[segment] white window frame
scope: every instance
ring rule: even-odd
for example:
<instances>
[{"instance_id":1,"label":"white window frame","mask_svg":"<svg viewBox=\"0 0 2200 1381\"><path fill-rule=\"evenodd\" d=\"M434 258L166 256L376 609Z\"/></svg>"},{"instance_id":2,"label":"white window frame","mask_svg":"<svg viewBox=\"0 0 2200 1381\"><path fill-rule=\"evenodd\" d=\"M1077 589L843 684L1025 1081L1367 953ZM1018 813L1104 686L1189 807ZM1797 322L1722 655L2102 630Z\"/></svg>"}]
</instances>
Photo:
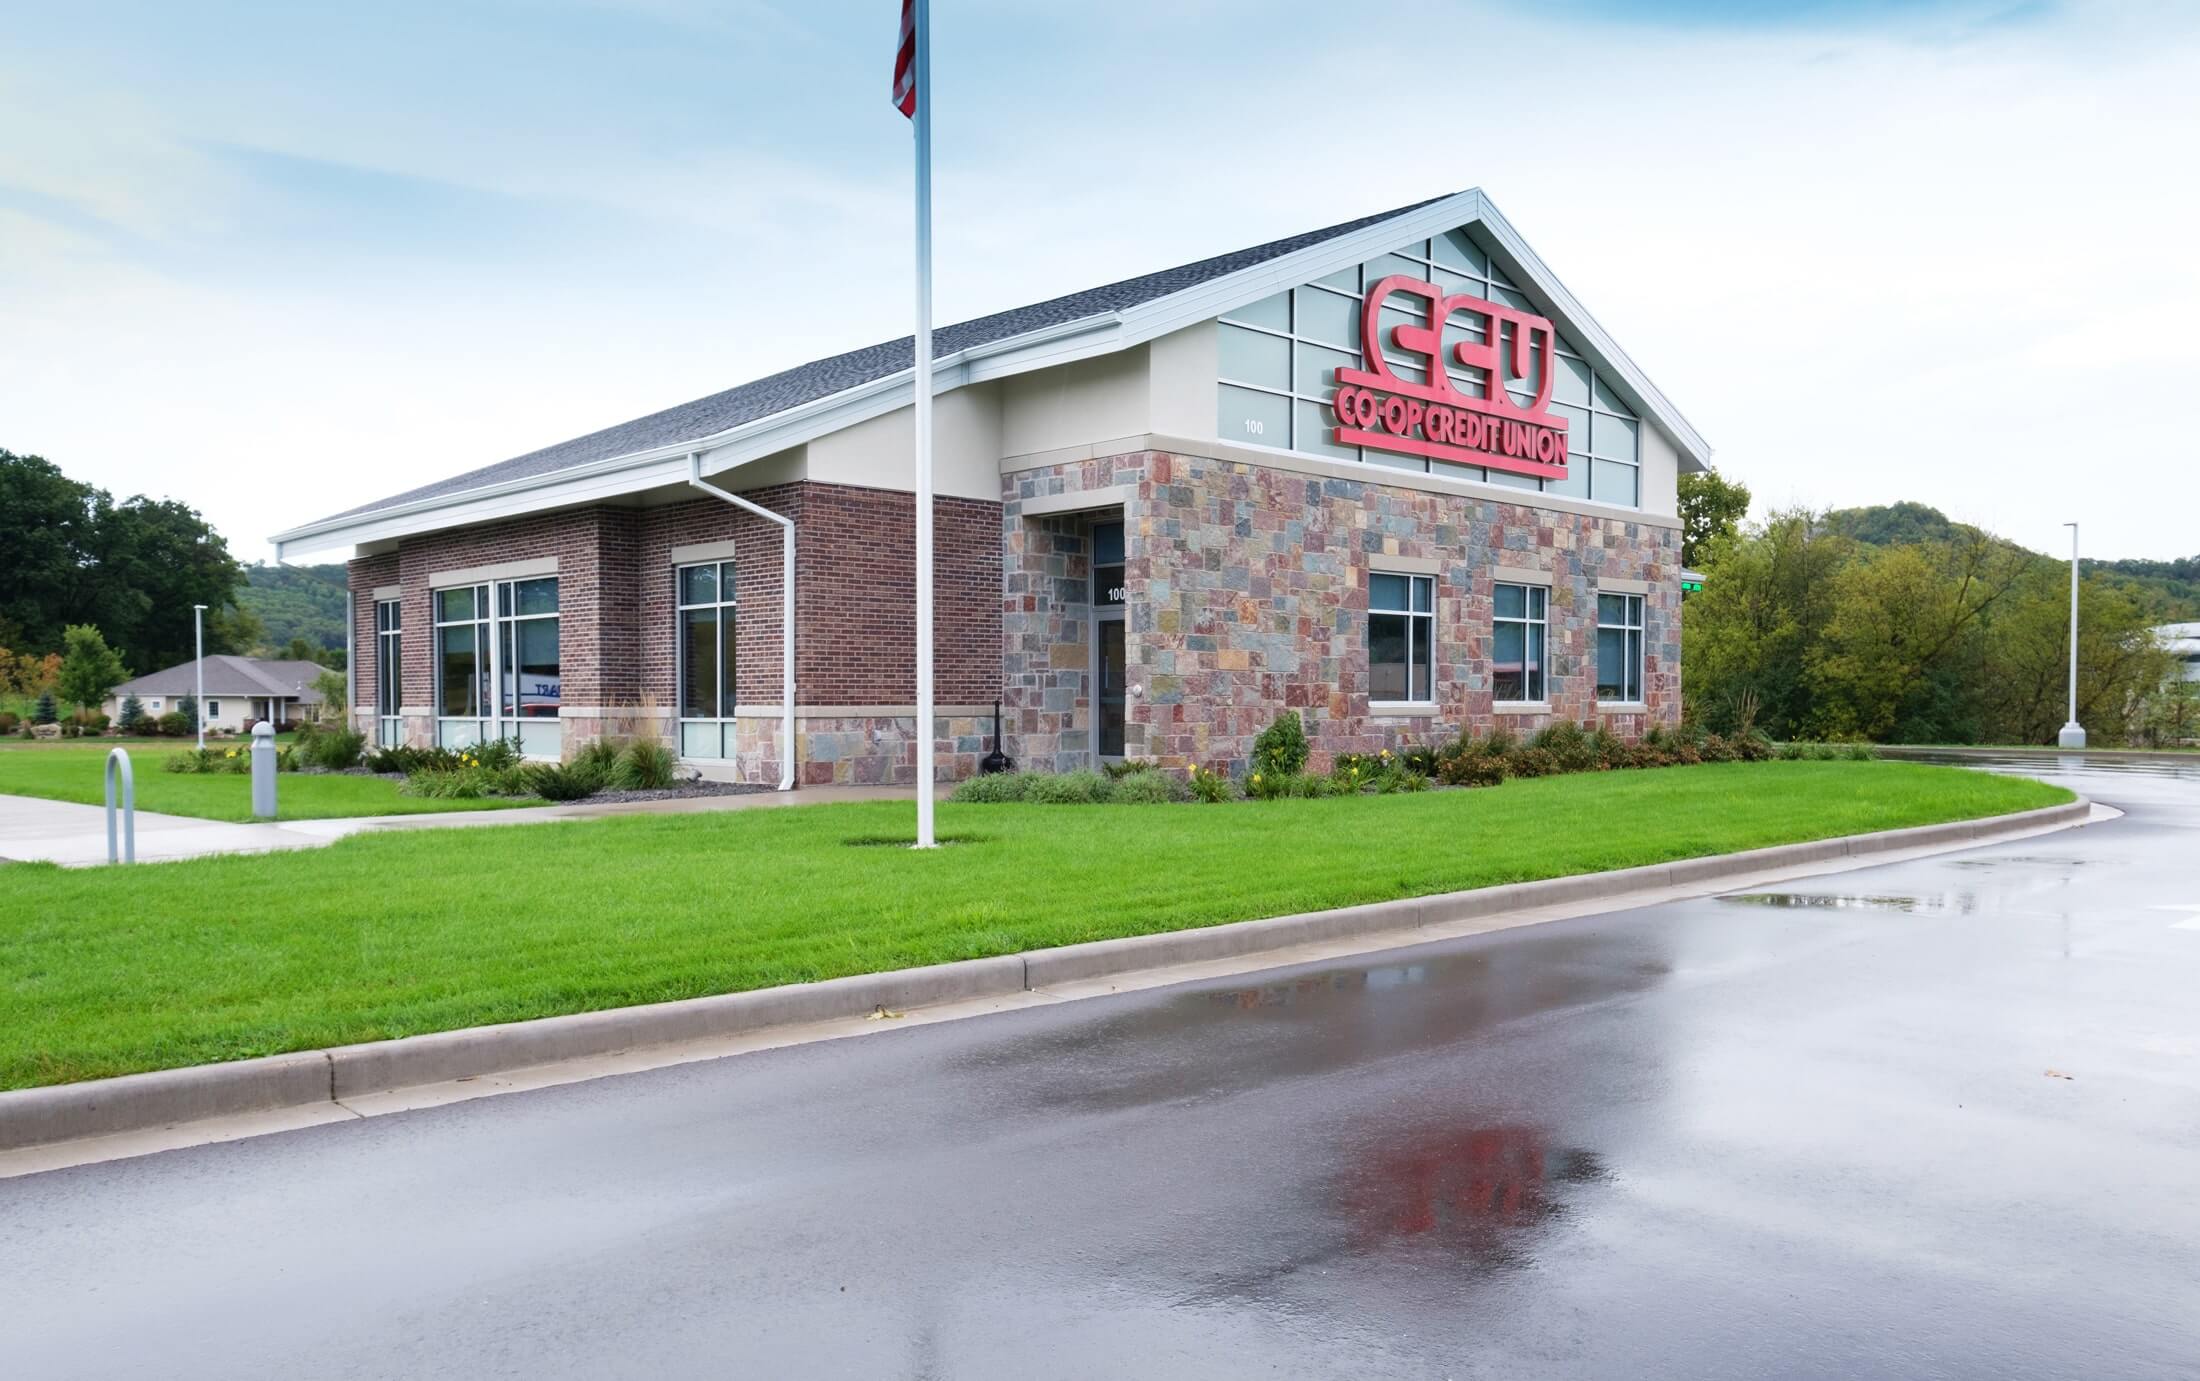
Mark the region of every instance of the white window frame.
<instances>
[{"instance_id":1,"label":"white window frame","mask_svg":"<svg viewBox=\"0 0 2200 1381\"><path fill-rule=\"evenodd\" d=\"M699 762L726 762L734 759L724 748L725 737L738 720L738 689L726 659L730 643L736 653L731 671L738 672L737 630L739 606L736 559L731 554L711 560L682 563L673 569L676 739L683 760ZM714 610L714 663L720 682L716 704L720 712L713 716L690 716L686 712L689 701L687 682L688 658L682 641L686 634L688 612L704 609ZM685 595L687 571L715 567L713 600L688 602ZM714 725L721 751L718 755L689 755L686 751L690 726Z\"/></svg>"},{"instance_id":2,"label":"white window frame","mask_svg":"<svg viewBox=\"0 0 2200 1381\"><path fill-rule=\"evenodd\" d=\"M517 653L518 624L541 620L559 620L561 681L562 677L562 586L558 612L524 615L516 613L516 585L540 580L559 581L556 574L454 584L431 590L435 742L442 747L466 747L507 736L525 742L519 727L525 722L516 700L509 715L503 709L504 663L507 641ZM476 663L473 714L445 713L444 629L469 626L474 630ZM469 618L445 619L442 608L443 595L464 589L472 591L473 613ZM525 753L530 757L552 761L562 755L562 727L557 753ZM464 726L471 726L470 738Z\"/></svg>"},{"instance_id":3,"label":"white window frame","mask_svg":"<svg viewBox=\"0 0 2200 1381\"><path fill-rule=\"evenodd\" d=\"M1646 603L1644 594L1601 590L1598 595L1594 676L1598 704L1608 706L1638 706L1644 704L1646 625ZM1610 699L1603 694L1602 635L1608 630L1622 632L1627 664L1623 671L1621 695ZM1604 602L1607 598L1622 601L1621 623L1606 622Z\"/></svg>"},{"instance_id":4,"label":"white window frame","mask_svg":"<svg viewBox=\"0 0 2200 1381\"><path fill-rule=\"evenodd\" d=\"M209 697L203 708L203 716L207 721L220 717L220 700Z\"/></svg>"},{"instance_id":5,"label":"white window frame","mask_svg":"<svg viewBox=\"0 0 2200 1381\"><path fill-rule=\"evenodd\" d=\"M385 747L399 746L403 741L402 696L402 599L375 600L376 634L376 689L377 743Z\"/></svg>"},{"instance_id":6,"label":"white window frame","mask_svg":"<svg viewBox=\"0 0 2200 1381\"><path fill-rule=\"evenodd\" d=\"M1434 576L1426 573L1385 569L1378 566L1369 569L1369 622L1365 627L1371 712L1434 707L1436 703L1436 584ZM1406 681L1408 696L1397 699L1378 699L1372 695L1373 666L1373 640L1372 619L1377 616L1403 616L1406 620ZM1407 581L1405 608L1377 607L1374 593L1374 578L1380 576ZM1424 643L1428 649L1429 685L1426 697L1411 696L1415 649ZM1412 608L1416 588L1427 588L1429 606L1425 611Z\"/></svg>"},{"instance_id":7,"label":"white window frame","mask_svg":"<svg viewBox=\"0 0 2200 1381\"><path fill-rule=\"evenodd\" d=\"M1494 705L1498 707L1546 707L1550 704L1551 678L1549 627L1550 586L1516 581L1495 581L1492 588L1490 663L1491 687ZM1504 699L1496 697L1497 628L1508 623L1523 626L1523 689L1531 693L1524 699ZM1522 589L1524 614L1519 617L1497 614L1496 590L1507 587ZM1529 684L1529 665L1532 661L1540 686ZM1540 656L1534 654L1540 633ZM1540 603L1540 616L1534 612Z\"/></svg>"}]
</instances>

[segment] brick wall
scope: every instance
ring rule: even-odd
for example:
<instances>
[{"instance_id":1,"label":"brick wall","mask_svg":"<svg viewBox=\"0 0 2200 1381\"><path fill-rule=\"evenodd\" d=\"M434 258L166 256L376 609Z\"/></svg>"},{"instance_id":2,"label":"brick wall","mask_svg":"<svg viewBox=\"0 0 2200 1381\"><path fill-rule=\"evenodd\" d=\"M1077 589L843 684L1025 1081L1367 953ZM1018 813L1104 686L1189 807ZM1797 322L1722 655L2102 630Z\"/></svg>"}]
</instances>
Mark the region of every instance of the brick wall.
<instances>
[{"instance_id":1,"label":"brick wall","mask_svg":"<svg viewBox=\"0 0 2200 1381\"><path fill-rule=\"evenodd\" d=\"M434 698L434 640L430 573L552 556L559 562L563 704L569 710L610 710L619 732L669 731L678 696L673 548L731 541L736 547L736 695L743 706L777 706L781 700L781 531L777 525L717 499L706 497L651 509L589 508L407 538L396 552L353 561L350 576L363 677L373 676L373 587L400 584L404 606L405 705L428 709ZM758 489L743 496L797 522L798 706L908 705L914 702L914 499L908 493L801 482ZM999 504L944 496L935 500L935 694L941 705L988 702L1001 682ZM814 730L819 751L836 764L831 780L907 780L914 763L910 723L861 725L840 717ZM745 776L777 780L776 736L768 755L740 754ZM600 716L567 714L565 722L568 751L599 730ZM942 725L942 751L965 757L970 726L959 722ZM431 714L407 725L413 742L433 741ZM888 766L860 766L870 756Z\"/></svg>"}]
</instances>

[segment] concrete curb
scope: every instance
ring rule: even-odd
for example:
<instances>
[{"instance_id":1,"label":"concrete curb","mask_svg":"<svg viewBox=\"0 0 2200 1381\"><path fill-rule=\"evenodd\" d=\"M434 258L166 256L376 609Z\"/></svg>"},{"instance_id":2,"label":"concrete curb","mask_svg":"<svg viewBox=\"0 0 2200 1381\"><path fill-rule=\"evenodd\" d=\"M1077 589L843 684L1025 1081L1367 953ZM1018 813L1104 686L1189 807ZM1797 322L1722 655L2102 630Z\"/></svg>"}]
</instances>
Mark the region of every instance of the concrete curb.
<instances>
[{"instance_id":1,"label":"concrete curb","mask_svg":"<svg viewBox=\"0 0 2200 1381\"><path fill-rule=\"evenodd\" d=\"M1874 750L1880 757L1904 760L1915 759L1957 758L1987 760L2002 759L2029 759L2050 760L2068 757L2094 758L2109 761L2177 762L2200 766L2200 751L2116 748L2067 749L2038 745L1991 747L1969 746L1877 745Z\"/></svg>"},{"instance_id":2,"label":"concrete curb","mask_svg":"<svg viewBox=\"0 0 2200 1381\"><path fill-rule=\"evenodd\" d=\"M1921 848L1956 849L1976 841L2083 822L2092 804L2083 797L2069 804L2010 815L1808 842L1640 867L1059 947L1019 954L671 1002L585 1013L0 1093L0 1150L162 1127L180 1122L336 1101L359 1095L755 1030L1024 991L1136 970L1243 956L1321 941L1394 934L1407 944L1421 928L1518 910L1623 896L1641 889L1700 885L1792 867Z\"/></svg>"}]
</instances>

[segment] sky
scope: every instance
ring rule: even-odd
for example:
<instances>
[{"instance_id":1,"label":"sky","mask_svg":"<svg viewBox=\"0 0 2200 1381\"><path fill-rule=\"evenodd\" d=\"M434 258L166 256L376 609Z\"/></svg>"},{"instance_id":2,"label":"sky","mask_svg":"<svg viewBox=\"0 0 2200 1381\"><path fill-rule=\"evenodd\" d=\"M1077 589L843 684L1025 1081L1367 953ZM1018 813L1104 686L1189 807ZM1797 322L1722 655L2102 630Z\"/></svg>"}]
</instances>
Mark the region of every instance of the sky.
<instances>
[{"instance_id":1,"label":"sky","mask_svg":"<svg viewBox=\"0 0 2200 1381\"><path fill-rule=\"evenodd\" d=\"M2166 558L2200 552L2200 253L2200 5L1992 0L1414 2L935 0L936 314L946 323L1478 185L1715 448L1714 463L1770 508L1923 501L2042 550L2064 550L2075 519L2091 556ZM910 128L889 103L896 0L445 0L357 5L109 3L11 8L0 59L0 444L118 493L179 498L201 509L249 560L276 530L910 329Z\"/></svg>"}]
</instances>

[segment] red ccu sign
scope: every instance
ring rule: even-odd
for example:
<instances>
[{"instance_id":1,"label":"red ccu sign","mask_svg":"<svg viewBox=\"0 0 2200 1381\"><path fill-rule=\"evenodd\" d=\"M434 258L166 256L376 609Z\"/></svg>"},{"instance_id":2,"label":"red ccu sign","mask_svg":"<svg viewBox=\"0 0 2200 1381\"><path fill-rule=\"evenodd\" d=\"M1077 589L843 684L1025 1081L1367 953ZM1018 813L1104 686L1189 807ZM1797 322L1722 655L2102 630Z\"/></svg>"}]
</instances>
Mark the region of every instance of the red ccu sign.
<instances>
[{"instance_id":1,"label":"red ccu sign","mask_svg":"<svg viewBox=\"0 0 2200 1381\"><path fill-rule=\"evenodd\" d=\"M1548 411L1553 386L1555 331L1550 321L1468 294L1447 296L1432 284L1394 274L1367 291L1363 311L1363 350L1368 369L1337 368L1333 439L1336 443L1483 466L1521 475L1559 479L1567 477L1567 420ZM1428 324L1397 325L1383 341L1382 305L1396 293L1422 299ZM1488 398L1469 397L1454 386L1446 370L1450 362L1484 372ZM1382 353L1388 347L1418 356L1430 382L1420 383L1398 377ZM1483 340L1461 340L1444 349L1443 328L1456 314L1480 319ZM1508 381L1538 379L1533 404L1517 403L1505 387Z\"/></svg>"}]
</instances>

